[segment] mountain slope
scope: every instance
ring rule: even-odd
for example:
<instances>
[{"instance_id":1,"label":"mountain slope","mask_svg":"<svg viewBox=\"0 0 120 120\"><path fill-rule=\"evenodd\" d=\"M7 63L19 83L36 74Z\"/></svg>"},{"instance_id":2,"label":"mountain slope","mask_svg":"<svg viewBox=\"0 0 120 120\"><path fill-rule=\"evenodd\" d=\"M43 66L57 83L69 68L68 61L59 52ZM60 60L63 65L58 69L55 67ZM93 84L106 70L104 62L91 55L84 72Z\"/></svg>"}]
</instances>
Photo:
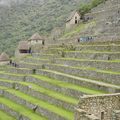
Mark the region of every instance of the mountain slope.
<instances>
[{"instance_id":1,"label":"mountain slope","mask_svg":"<svg viewBox=\"0 0 120 120\"><path fill-rule=\"evenodd\" d=\"M79 7L80 3L86 3L91 0L28 0L12 0L10 3L10 0L5 0L2 3L3 0L0 1L0 43L1 41L0 48L0 52L4 51L4 50L12 54L18 41L29 38L33 33L38 32L42 34L46 35L55 27L63 26L65 23L66 18L71 11Z\"/></svg>"}]
</instances>

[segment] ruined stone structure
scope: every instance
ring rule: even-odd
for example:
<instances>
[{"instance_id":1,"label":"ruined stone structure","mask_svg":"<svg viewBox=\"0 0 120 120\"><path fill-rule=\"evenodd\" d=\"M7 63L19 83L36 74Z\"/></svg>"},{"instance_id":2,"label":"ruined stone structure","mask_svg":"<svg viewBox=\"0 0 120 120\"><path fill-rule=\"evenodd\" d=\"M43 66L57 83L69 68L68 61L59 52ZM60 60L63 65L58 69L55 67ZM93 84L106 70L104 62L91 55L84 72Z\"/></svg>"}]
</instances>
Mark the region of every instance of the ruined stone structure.
<instances>
[{"instance_id":1,"label":"ruined stone structure","mask_svg":"<svg viewBox=\"0 0 120 120\"><path fill-rule=\"evenodd\" d=\"M28 41L30 45L34 45L39 44L44 45L45 41L45 39L37 33L36 33L33 35L32 36Z\"/></svg>"},{"instance_id":2,"label":"ruined stone structure","mask_svg":"<svg viewBox=\"0 0 120 120\"><path fill-rule=\"evenodd\" d=\"M76 109L75 118L75 120L120 120L120 93L116 93L116 94L105 95L89 96L84 96L80 98L80 101Z\"/></svg>"},{"instance_id":3,"label":"ruined stone structure","mask_svg":"<svg viewBox=\"0 0 120 120\"><path fill-rule=\"evenodd\" d=\"M28 42L29 41L20 41L17 48L15 52L15 56L18 57L22 57L28 55L30 51L31 46L30 45Z\"/></svg>"},{"instance_id":4,"label":"ruined stone structure","mask_svg":"<svg viewBox=\"0 0 120 120\"><path fill-rule=\"evenodd\" d=\"M77 11L73 11L67 19L66 22L66 29L68 30L74 26L78 24L79 24L81 16L79 12Z\"/></svg>"},{"instance_id":5,"label":"ruined stone structure","mask_svg":"<svg viewBox=\"0 0 120 120\"><path fill-rule=\"evenodd\" d=\"M7 55L4 51L0 56L0 64L5 64L9 63L10 57L9 59L9 55Z\"/></svg>"}]
</instances>

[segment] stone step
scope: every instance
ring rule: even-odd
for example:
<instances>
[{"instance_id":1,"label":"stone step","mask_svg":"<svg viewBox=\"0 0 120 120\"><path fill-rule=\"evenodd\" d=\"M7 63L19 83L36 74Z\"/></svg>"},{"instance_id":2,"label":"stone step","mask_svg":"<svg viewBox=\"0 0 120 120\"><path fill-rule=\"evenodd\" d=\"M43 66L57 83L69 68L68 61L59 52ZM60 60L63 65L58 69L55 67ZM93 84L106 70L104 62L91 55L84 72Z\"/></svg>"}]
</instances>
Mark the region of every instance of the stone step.
<instances>
[{"instance_id":1,"label":"stone step","mask_svg":"<svg viewBox=\"0 0 120 120\"><path fill-rule=\"evenodd\" d=\"M91 67L105 70L109 70L116 71L120 72L120 66L119 68L120 64L120 60L113 61L103 60L93 60L83 59L69 58L58 58L54 59L52 63L64 65L65 66L66 64L66 66L81 67Z\"/></svg>"},{"instance_id":2,"label":"stone step","mask_svg":"<svg viewBox=\"0 0 120 120\"><path fill-rule=\"evenodd\" d=\"M92 88L98 90L100 90L112 93L119 92L120 92L120 86L114 85L107 83L105 83L103 82L90 79L82 78L83 77L78 77L76 76L63 73L51 70L42 69L38 69L40 70L37 70L37 74L43 75L48 77L62 81L69 83L76 84L74 85L79 85L85 87Z\"/></svg>"},{"instance_id":3,"label":"stone step","mask_svg":"<svg viewBox=\"0 0 120 120\"><path fill-rule=\"evenodd\" d=\"M10 89L8 90L4 90L3 95L4 97L9 99L17 103L17 104L21 104L32 110L36 105L37 107L35 113L37 113L49 119L50 120L54 120L52 119L59 120L68 120L66 119L72 120L73 118L73 113L69 111L64 110L64 109L48 103L39 99L35 99L35 98L25 94L19 91L13 90L14 89Z\"/></svg>"},{"instance_id":4,"label":"stone step","mask_svg":"<svg viewBox=\"0 0 120 120\"><path fill-rule=\"evenodd\" d=\"M53 70L56 71L72 75L85 78L96 79L96 81L100 81L112 84L120 85L120 81L119 80L120 76L120 72L116 72L104 70L100 70L100 69L85 67L87 68L83 67L84 68L80 67L75 67L67 66L59 64L45 64L44 67L45 65L45 69Z\"/></svg>"},{"instance_id":5,"label":"stone step","mask_svg":"<svg viewBox=\"0 0 120 120\"><path fill-rule=\"evenodd\" d=\"M3 120L15 120L15 118L11 116L4 112L5 111L0 110L0 119Z\"/></svg>"},{"instance_id":6,"label":"stone step","mask_svg":"<svg viewBox=\"0 0 120 120\"><path fill-rule=\"evenodd\" d=\"M85 52L81 51L66 51L62 54L65 54L61 56L63 57L72 58L89 59L104 60L113 60L120 59L120 52L102 52L88 51L83 51Z\"/></svg>"},{"instance_id":7,"label":"stone step","mask_svg":"<svg viewBox=\"0 0 120 120\"><path fill-rule=\"evenodd\" d=\"M27 82L18 82L10 80L4 80L6 79L1 80L0 78L0 86L4 86L10 88L14 88L24 93L34 97L38 99L40 99L46 101L51 104L56 105L56 106L61 107L65 109L70 111L74 111L74 106L77 105L78 101L78 99L74 99L74 98L67 96L69 95L64 95L62 92L62 94L58 92L51 90L45 88L41 86L39 86L35 84Z\"/></svg>"}]
</instances>

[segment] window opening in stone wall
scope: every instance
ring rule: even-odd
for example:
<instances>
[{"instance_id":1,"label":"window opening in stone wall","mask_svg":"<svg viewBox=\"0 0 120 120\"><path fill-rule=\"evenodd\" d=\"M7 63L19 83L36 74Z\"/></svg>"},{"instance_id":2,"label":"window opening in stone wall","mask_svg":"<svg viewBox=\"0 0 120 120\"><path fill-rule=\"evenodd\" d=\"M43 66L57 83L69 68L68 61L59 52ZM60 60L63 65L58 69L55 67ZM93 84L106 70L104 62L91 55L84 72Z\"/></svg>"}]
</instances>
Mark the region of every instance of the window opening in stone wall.
<instances>
[{"instance_id":1,"label":"window opening in stone wall","mask_svg":"<svg viewBox=\"0 0 120 120\"><path fill-rule=\"evenodd\" d=\"M77 24L77 17L75 17L75 24Z\"/></svg>"},{"instance_id":2,"label":"window opening in stone wall","mask_svg":"<svg viewBox=\"0 0 120 120\"><path fill-rule=\"evenodd\" d=\"M104 120L104 112L101 112L101 120Z\"/></svg>"}]
</instances>

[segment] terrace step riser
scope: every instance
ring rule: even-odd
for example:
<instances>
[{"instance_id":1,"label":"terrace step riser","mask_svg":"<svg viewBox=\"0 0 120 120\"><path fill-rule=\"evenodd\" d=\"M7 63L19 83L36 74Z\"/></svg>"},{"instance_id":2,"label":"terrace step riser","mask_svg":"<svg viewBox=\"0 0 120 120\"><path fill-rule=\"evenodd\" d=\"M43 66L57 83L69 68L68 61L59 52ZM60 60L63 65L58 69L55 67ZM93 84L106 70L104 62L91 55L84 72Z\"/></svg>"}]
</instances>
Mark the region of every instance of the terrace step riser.
<instances>
[{"instance_id":1,"label":"terrace step riser","mask_svg":"<svg viewBox=\"0 0 120 120\"><path fill-rule=\"evenodd\" d=\"M119 78L120 80L120 75L116 74L118 75L114 74L112 74L102 73L90 70L83 70L85 69L81 70L83 69L72 68L60 66L49 65L45 65L45 68L48 69L57 71L68 74L77 76L82 77L87 77L92 79L96 79L99 80L103 82L108 82L108 83L120 85L120 81Z\"/></svg>"},{"instance_id":2,"label":"terrace step riser","mask_svg":"<svg viewBox=\"0 0 120 120\"><path fill-rule=\"evenodd\" d=\"M8 72L10 73L21 74L33 74L33 70L21 69L13 68L9 68Z\"/></svg>"},{"instance_id":3,"label":"terrace step riser","mask_svg":"<svg viewBox=\"0 0 120 120\"><path fill-rule=\"evenodd\" d=\"M68 103L64 101L59 100L44 94L31 89L29 89L29 88L19 84L17 84L17 86L21 92L22 92L26 94L30 95L34 97L48 102L59 107L61 107L67 110L74 111L74 105L73 105L70 103Z\"/></svg>"},{"instance_id":4,"label":"terrace step riser","mask_svg":"<svg viewBox=\"0 0 120 120\"><path fill-rule=\"evenodd\" d=\"M5 79L9 79L7 80L11 79L9 80L20 81L25 81L25 76L17 76L4 74L0 74L0 78Z\"/></svg>"},{"instance_id":5,"label":"terrace step riser","mask_svg":"<svg viewBox=\"0 0 120 120\"><path fill-rule=\"evenodd\" d=\"M32 110L35 105L36 107L36 104L33 104L27 101L22 99L22 98L16 96L8 92L4 91L4 97L5 97L19 104L23 105ZM39 105L35 112L43 116L48 118L50 120L54 120L52 119L59 120L66 120L66 119L52 112L40 107Z\"/></svg>"},{"instance_id":6,"label":"terrace step riser","mask_svg":"<svg viewBox=\"0 0 120 120\"><path fill-rule=\"evenodd\" d=\"M18 120L21 118L21 116L19 112L17 112L3 104L0 103L0 110L2 110L6 112L8 114L12 116ZM22 114L22 120L30 120L30 119L23 115Z\"/></svg>"},{"instance_id":7,"label":"terrace step riser","mask_svg":"<svg viewBox=\"0 0 120 120\"><path fill-rule=\"evenodd\" d=\"M118 40L114 41L101 41L103 42L99 41L94 41L90 42L92 41L88 42L80 42L80 46L81 44L84 45L112 45L113 44L120 45L120 41L116 41Z\"/></svg>"},{"instance_id":8,"label":"terrace step riser","mask_svg":"<svg viewBox=\"0 0 120 120\"><path fill-rule=\"evenodd\" d=\"M67 52L67 54L66 52L64 56L68 58L74 58L85 59L89 59L92 60L90 59L101 60L113 60L120 59L120 53L113 54L101 53L81 53L77 52L73 53L71 52Z\"/></svg>"},{"instance_id":9,"label":"terrace step riser","mask_svg":"<svg viewBox=\"0 0 120 120\"><path fill-rule=\"evenodd\" d=\"M55 59L53 63L58 64L66 65L70 66L79 67L92 67L101 69L106 70L119 71L120 73L120 66L119 68L120 64L120 63L116 63L112 62L114 63L110 62L112 63L104 62L102 62L98 61L100 62L94 61L81 61L67 60L57 59L56 61Z\"/></svg>"},{"instance_id":10,"label":"terrace step riser","mask_svg":"<svg viewBox=\"0 0 120 120\"><path fill-rule=\"evenodd\" d=\"M118 52L120 51L120 46L77 46L76 49L78 51L86 51L90 50L97 51L105 51Z\"/></svg>"},{"instance_id":11,"label":"terrace step riser","mask_svg":"<svg viewBox=\"0 0 120 120\"><path fill-rule=\"evenodd\" d=\"M37 58L48 59L53 57L53 55L48 55L36 54L31 55L34 57L32 58Z\"/></svg>"},{"instance_id":12,"label":"terrace step riser","mask_svg":"<svg viewBox=\"0 0 120 120\"><path fill-rule=\"evenodd\" d=\"M99 84L88 82L87 82L83 80L79 80L69 77L57 74L48 72L46 71L41 70L37 70L37 74L39 74L52 78L60 80L64 82L71 83L76 85L80 85L81 86L95 89L100 90L107 91L105 92L113 93L120 92L120 90L115 88L104 86L103 86Z\"/></svg>"},{"instance_id":13,"label":"terrace step riser","mask_svg":"<svg viewBox=\"0 0 120 120\"><path fill-rule=\"evenodd\" d=\"M29 82L37 84L44 87L44 88L52 90L60 93L64 93L66 95L73 97L77 99L79 99L79 97L85 95L85 93L79 92L79 91L68 88L58 87L60 86L50 84L50 83L45 82L41 80L35 79L37 78L27 77L26 80L26 82Z\"/></svg>"},{"instance_id":14,"label":"terrace step riser","mask_svg":"<svg viewBox=\"0 0 120 120\"><path fill-rule=\"evenodd\" d=\"M62 107L67 110L74 111L74 105L73 105L70 103L68 103L64 101L59 100L44 94L36 91L34 90L29 88L29 87L22 85L18 83L14 83L4 82L0 81L0 86L3 86L14 89L17 88L22 92L29 95L42 100L46 101L50 103L59 106L57 107ZM2 90L1 93L2 95Z\"/></svg>"},{"instance_id":15,"label":"terrace step riser","mask_svg":"<svg viewBox=\"0 0 120 120\"><path fill-rule=\"evenodd\" d=\"M20 113L15 111L3 104L0 104L0 110L2 110L8 114L14 117L18 120L21 120L20 117L21 119L21 117ZM30 119L23 115L22 116L22 120L29 120L30 120Z\"/></svg>"},{"instance_id":16,"label":"terrace step riser","mask_svg":"<svg viewBox=\"0 0 120 120\"><path fill-rule=\"evenodd\" d=\"M25 59L24 62L31 63L41 64L45 63L49 63L49 60L43 60L31 59Z\"/></svg>"}]
</instances>

